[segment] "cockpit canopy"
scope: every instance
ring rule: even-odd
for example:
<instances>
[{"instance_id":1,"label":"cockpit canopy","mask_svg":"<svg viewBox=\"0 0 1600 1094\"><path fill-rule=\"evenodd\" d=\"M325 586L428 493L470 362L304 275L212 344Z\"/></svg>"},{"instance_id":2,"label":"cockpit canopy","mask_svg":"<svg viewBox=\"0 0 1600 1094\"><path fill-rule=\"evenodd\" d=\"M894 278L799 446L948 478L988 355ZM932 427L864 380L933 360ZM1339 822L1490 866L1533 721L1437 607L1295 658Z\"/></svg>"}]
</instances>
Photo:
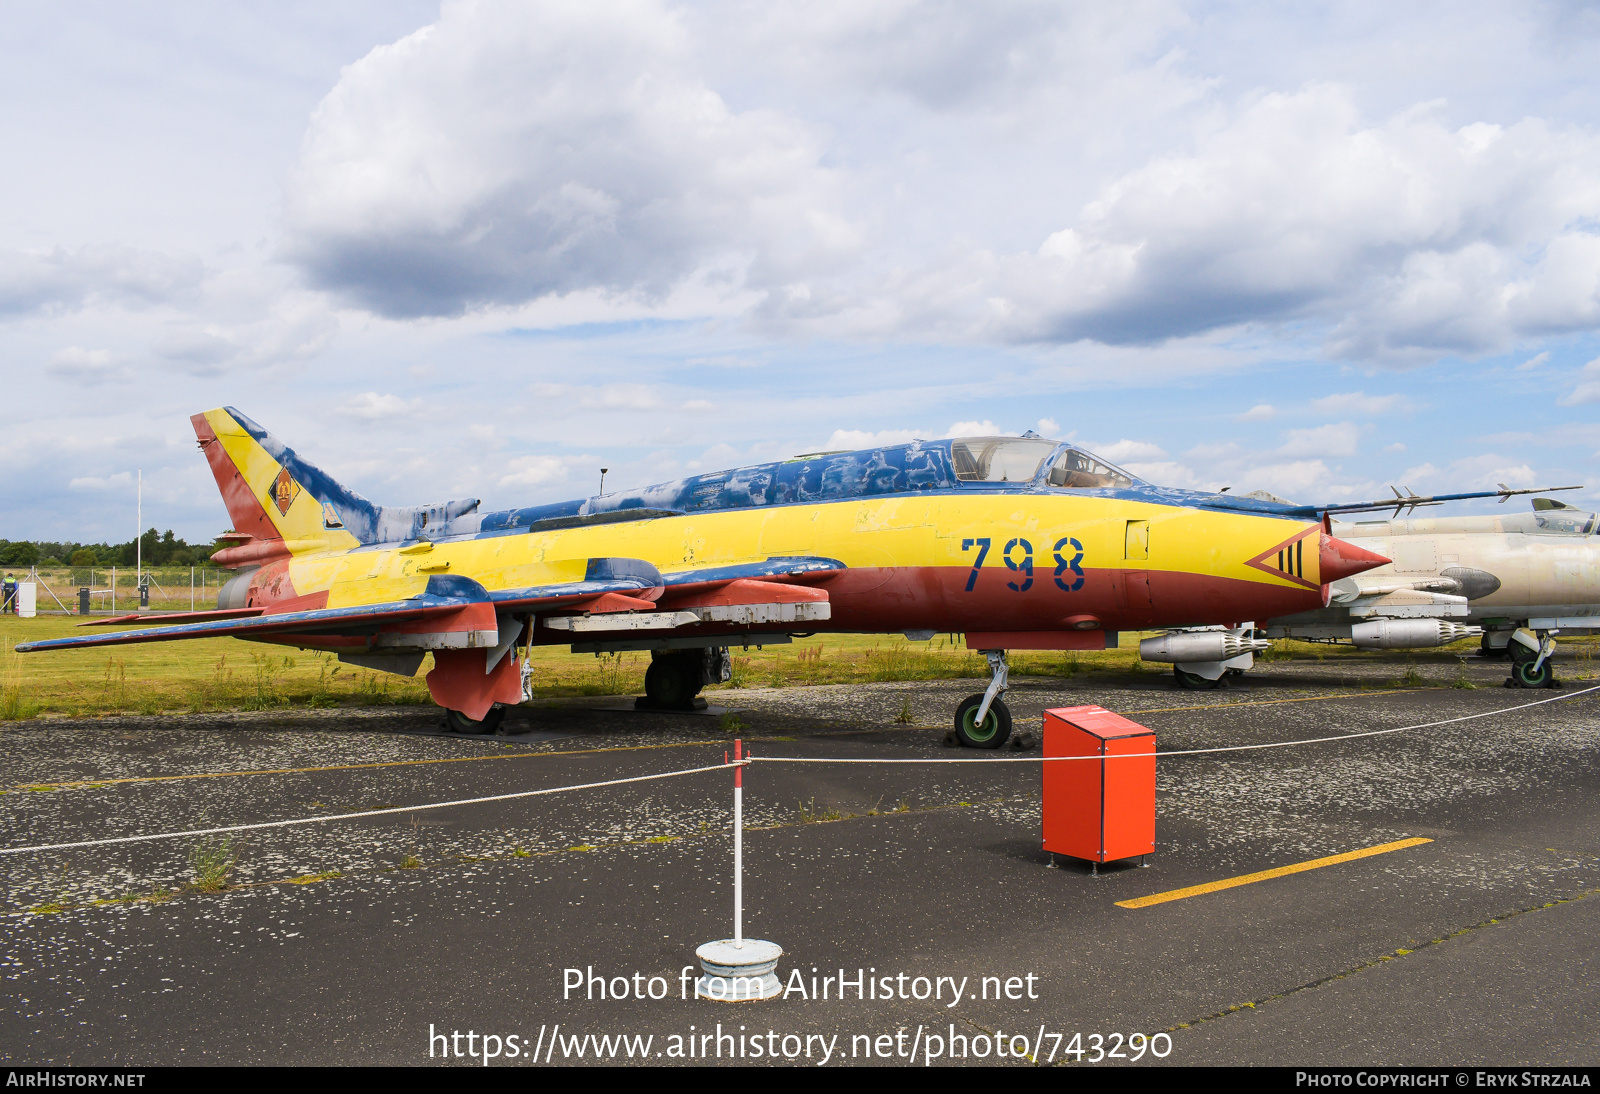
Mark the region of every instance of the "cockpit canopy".
<instances>
[{"instance_id":1,"label":"cockpit canopy","mask_svg":"<svg viewBox=\"0 0 1600 1094\"><path fill-rule=\"evenodd\" d=\"M1046 459L1060 446L1059 442L1032 438L998 437L961 438L952 442L951 453L956 479L969 482L1033 482ZM1046 479L1049 486L1070 489L1127 488L1138 482L1133 476L1079 449L1068 446L1051 463Z\"/></svg>"}]
</instances>

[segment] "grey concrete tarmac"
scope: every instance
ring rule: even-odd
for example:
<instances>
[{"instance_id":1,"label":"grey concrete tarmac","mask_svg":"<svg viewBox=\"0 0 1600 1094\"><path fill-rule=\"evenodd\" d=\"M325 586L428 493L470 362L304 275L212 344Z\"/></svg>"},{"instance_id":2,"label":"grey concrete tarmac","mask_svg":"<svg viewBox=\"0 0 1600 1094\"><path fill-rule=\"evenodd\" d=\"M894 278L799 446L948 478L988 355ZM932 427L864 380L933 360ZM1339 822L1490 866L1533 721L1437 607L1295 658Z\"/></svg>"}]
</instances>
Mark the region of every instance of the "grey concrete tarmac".
<instances>
[{"instance_id":1,"label":"grey concrete tarmac","mask_svg":"<svg viewBox=\"0 0 1600 1094\"><path fill-rule=\"evenodd\" d=\"M0 845L9 847L418 805L712 764L740 736L762 757L985 760L966 764L761 764L747 769L746 931L782 944L787 999L731 1006L679 997L695 946L730 933L731 780L720 772L601 790L249 832L224 893L191 892L193 838L0 857L8 907L0 925L0 1055L13 1064L468 1063L454 1054L496 1036L503 1066L595 1063L593 1034L653 1037L632 1062L672 1063L691 1046L724 1063L867 1064L1002 1064L1133 1064L1129 1035L1165 1033L1137 1064L1596 1064L1600 1027L1595 944L1600 888L1600 692L1579 696L1583 665L1566 664L1564 692L1502 690L1503 667L1473 664L1419 683L1396 680L1395 664L1269 664L1225 692L1180 692L1164 674L1019 679L1009 698L1020 728L1037 727L1043 708L1097 702L1154 728L1163 751L1267 743L1440 722L1561 695L1567 699L1515 712L1350 741L1163 759L1158 776L1158 851L1147 867L1052 868L1039 847L1039 766L945 748L944 721L977 680L715 693L737 720L597 710L606 700L560 702L515 712L506 736L482 741L437 735L437 712L418 708L32 722L0 729ZM1430 843L1137 910L1116 902L1408 838ZM628 999L563 990L571 969L628 981ZM839 973L890 979L894 998L838 998ZM923 987L937 981L938 998L899 998ZM653 976L662 999L632 997Z\"/></svg>"}]
</instances>

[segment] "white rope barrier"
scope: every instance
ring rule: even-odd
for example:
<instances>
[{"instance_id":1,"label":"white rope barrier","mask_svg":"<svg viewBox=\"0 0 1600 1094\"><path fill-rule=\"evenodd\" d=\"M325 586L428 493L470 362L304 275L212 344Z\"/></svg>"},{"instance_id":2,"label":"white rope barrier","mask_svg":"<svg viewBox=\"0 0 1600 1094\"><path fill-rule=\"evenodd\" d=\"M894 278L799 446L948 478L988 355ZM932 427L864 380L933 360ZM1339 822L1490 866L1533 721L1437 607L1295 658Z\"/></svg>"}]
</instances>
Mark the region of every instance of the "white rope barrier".
<instances>
[{"instance_id":1,"label":"white rope barrier","mask_svg":"<svg viewBox=\"0 0 1600 1094\"><path fill-rule=\"evenodd\" d=\"M633 777L474 798L329 815L202 829L71 842L58 844L0 848L0 856L34 852L53 851L177 838L217 835L247 831L340 821L450 807L504 801L571 791L599 788L729 769L727 763Z\"/></svg>"},{"instance_id":2,"label":"white rope barrier","mask_svg":"<svg viewBox=\"0 0 1600 1094\"><path fill-rule=\"evenodd\" d=\"M741 761L603 781L473 798L331 815L210 828L0 849L0 856L155 841L165 839L208 836L330 822L527 798L571 791L600 788L731 769L751 763L874 764L1035 763L1069 760L1093 760L1185 756L1258 750L1345 741L1418 730L1496 716L1576 698L1600 691L1600 684L1578 691L1496 710L1400 727L1320 738L1196 749L1115 755L954 758L827 758L747 756Z\"/></svg>"},{"instance_id":3,"label":"white rope barrier","mask_svg":"<svg viewBox=\"0 0 1600 1094\"><path fill-rule=\"evenodd\" d=\"M1034 763L1073 760L1100 760L1120 758L1158 758L1256 750L1352 740L1417 730L1501 715L1547 704L1577 698L1600 690L1600 684L1579 691L1496 710L1407 726L1320 738L1196 749L1120 754L1047 757L1043 756L1014 757L853 759L749 756L749 762L760 763L900 764L1009 763Z\"/></svg>"}]
</instances>

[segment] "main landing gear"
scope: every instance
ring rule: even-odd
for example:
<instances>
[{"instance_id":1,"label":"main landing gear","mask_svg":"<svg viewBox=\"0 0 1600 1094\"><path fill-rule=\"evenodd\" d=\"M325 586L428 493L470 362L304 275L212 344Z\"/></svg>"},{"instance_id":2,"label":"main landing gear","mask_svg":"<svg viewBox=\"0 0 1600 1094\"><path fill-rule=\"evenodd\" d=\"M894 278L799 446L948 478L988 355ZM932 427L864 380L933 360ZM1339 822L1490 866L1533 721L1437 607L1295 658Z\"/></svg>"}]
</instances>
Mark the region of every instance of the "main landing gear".
<instances>
[{"instance_id":1,"label":"main landing gear","mask_svg":"<svg viewBox=\"0 0 1600 1094\"><path fill-rule=\"evenodd\" d=\"M1536 635L1526 630L1519 630L1513 633L1507 647L1512 661L1511 674L1504 686L1526 688L1551 688L1559 686L1553 676L1553 655L1555 643L1549 632L1540 631Z\"/></svg>"},{"instance_id":2,"label":"main landing gear","mask_svg":"<svg viewBox=\"0 0 1600 1094\"><path fill-rule=\"evenodd\" d=\"M1008 689L1008 667L1005 650L983 650L991 671L991 680L986 692L970 696L960 703L955 714L955 734L964 747L998 749L1006 743L1012 732L1012 719L1009 709L999 696Z\"/></svg>"},{"instance_id":3,"label":"main landing gear","mask_svg":"<svg viewBox=\"0 0 1600 1094\"><path fill-rule=\"evenodd\" d=\"M705 685L725 682L731 678L731 657L727 647L713 647L654 652L645 677L645 697L635 703L640 709L686 710L703 709L707 704L697 696Z\"/></svg>"},{"instance_id":4,"label":"main landing gear","mask_svg":"<svg viewBox=\"0 0 1600 1094\"><path fill-rule=\"evenodd\" d=\"M490 735L496 732L505 719L507 707L495 703L481 720L474 720L459 710L445 710L447 728L458 733L477 735Z\"/></svg>"},{"instance_id":5,"label":"main landing gear","mask_svg":"<svg viewBox=\"0 0 1600 1094\"><path fill-rule=\"evenodd\" d=\"M473 719L462 711L451 709L445 709L445 728L458 733L474 735L491 735L497 732L504 721L508 707L501 703L494 703L482 719ZM528 703L532 698L532 683L533 669L531 657L525 652L519 657L513 652L507 655L516 657L521 686L520 703Z\"/></svg>"}]
</instances>

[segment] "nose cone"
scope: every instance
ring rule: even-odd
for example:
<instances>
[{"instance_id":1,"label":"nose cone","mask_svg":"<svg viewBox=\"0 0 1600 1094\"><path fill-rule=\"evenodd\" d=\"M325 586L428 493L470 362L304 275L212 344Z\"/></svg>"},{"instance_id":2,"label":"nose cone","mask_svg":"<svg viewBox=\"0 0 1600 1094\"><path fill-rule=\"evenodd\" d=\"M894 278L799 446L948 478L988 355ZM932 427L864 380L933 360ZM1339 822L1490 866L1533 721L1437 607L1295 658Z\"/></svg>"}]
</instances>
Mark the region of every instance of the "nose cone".
<instances>
[{"instance_id":1,"label":"nose cone","mask_svg":"<svg viewBox=\"0 0 1600 1094\"><path fill-rule=\"evenodd\" d=\"M1326 584L1390 563L1391 559L1332 536L1323 533L1320 548L1320 575L1322 582Z\"/></svg>"}]
</instances>

